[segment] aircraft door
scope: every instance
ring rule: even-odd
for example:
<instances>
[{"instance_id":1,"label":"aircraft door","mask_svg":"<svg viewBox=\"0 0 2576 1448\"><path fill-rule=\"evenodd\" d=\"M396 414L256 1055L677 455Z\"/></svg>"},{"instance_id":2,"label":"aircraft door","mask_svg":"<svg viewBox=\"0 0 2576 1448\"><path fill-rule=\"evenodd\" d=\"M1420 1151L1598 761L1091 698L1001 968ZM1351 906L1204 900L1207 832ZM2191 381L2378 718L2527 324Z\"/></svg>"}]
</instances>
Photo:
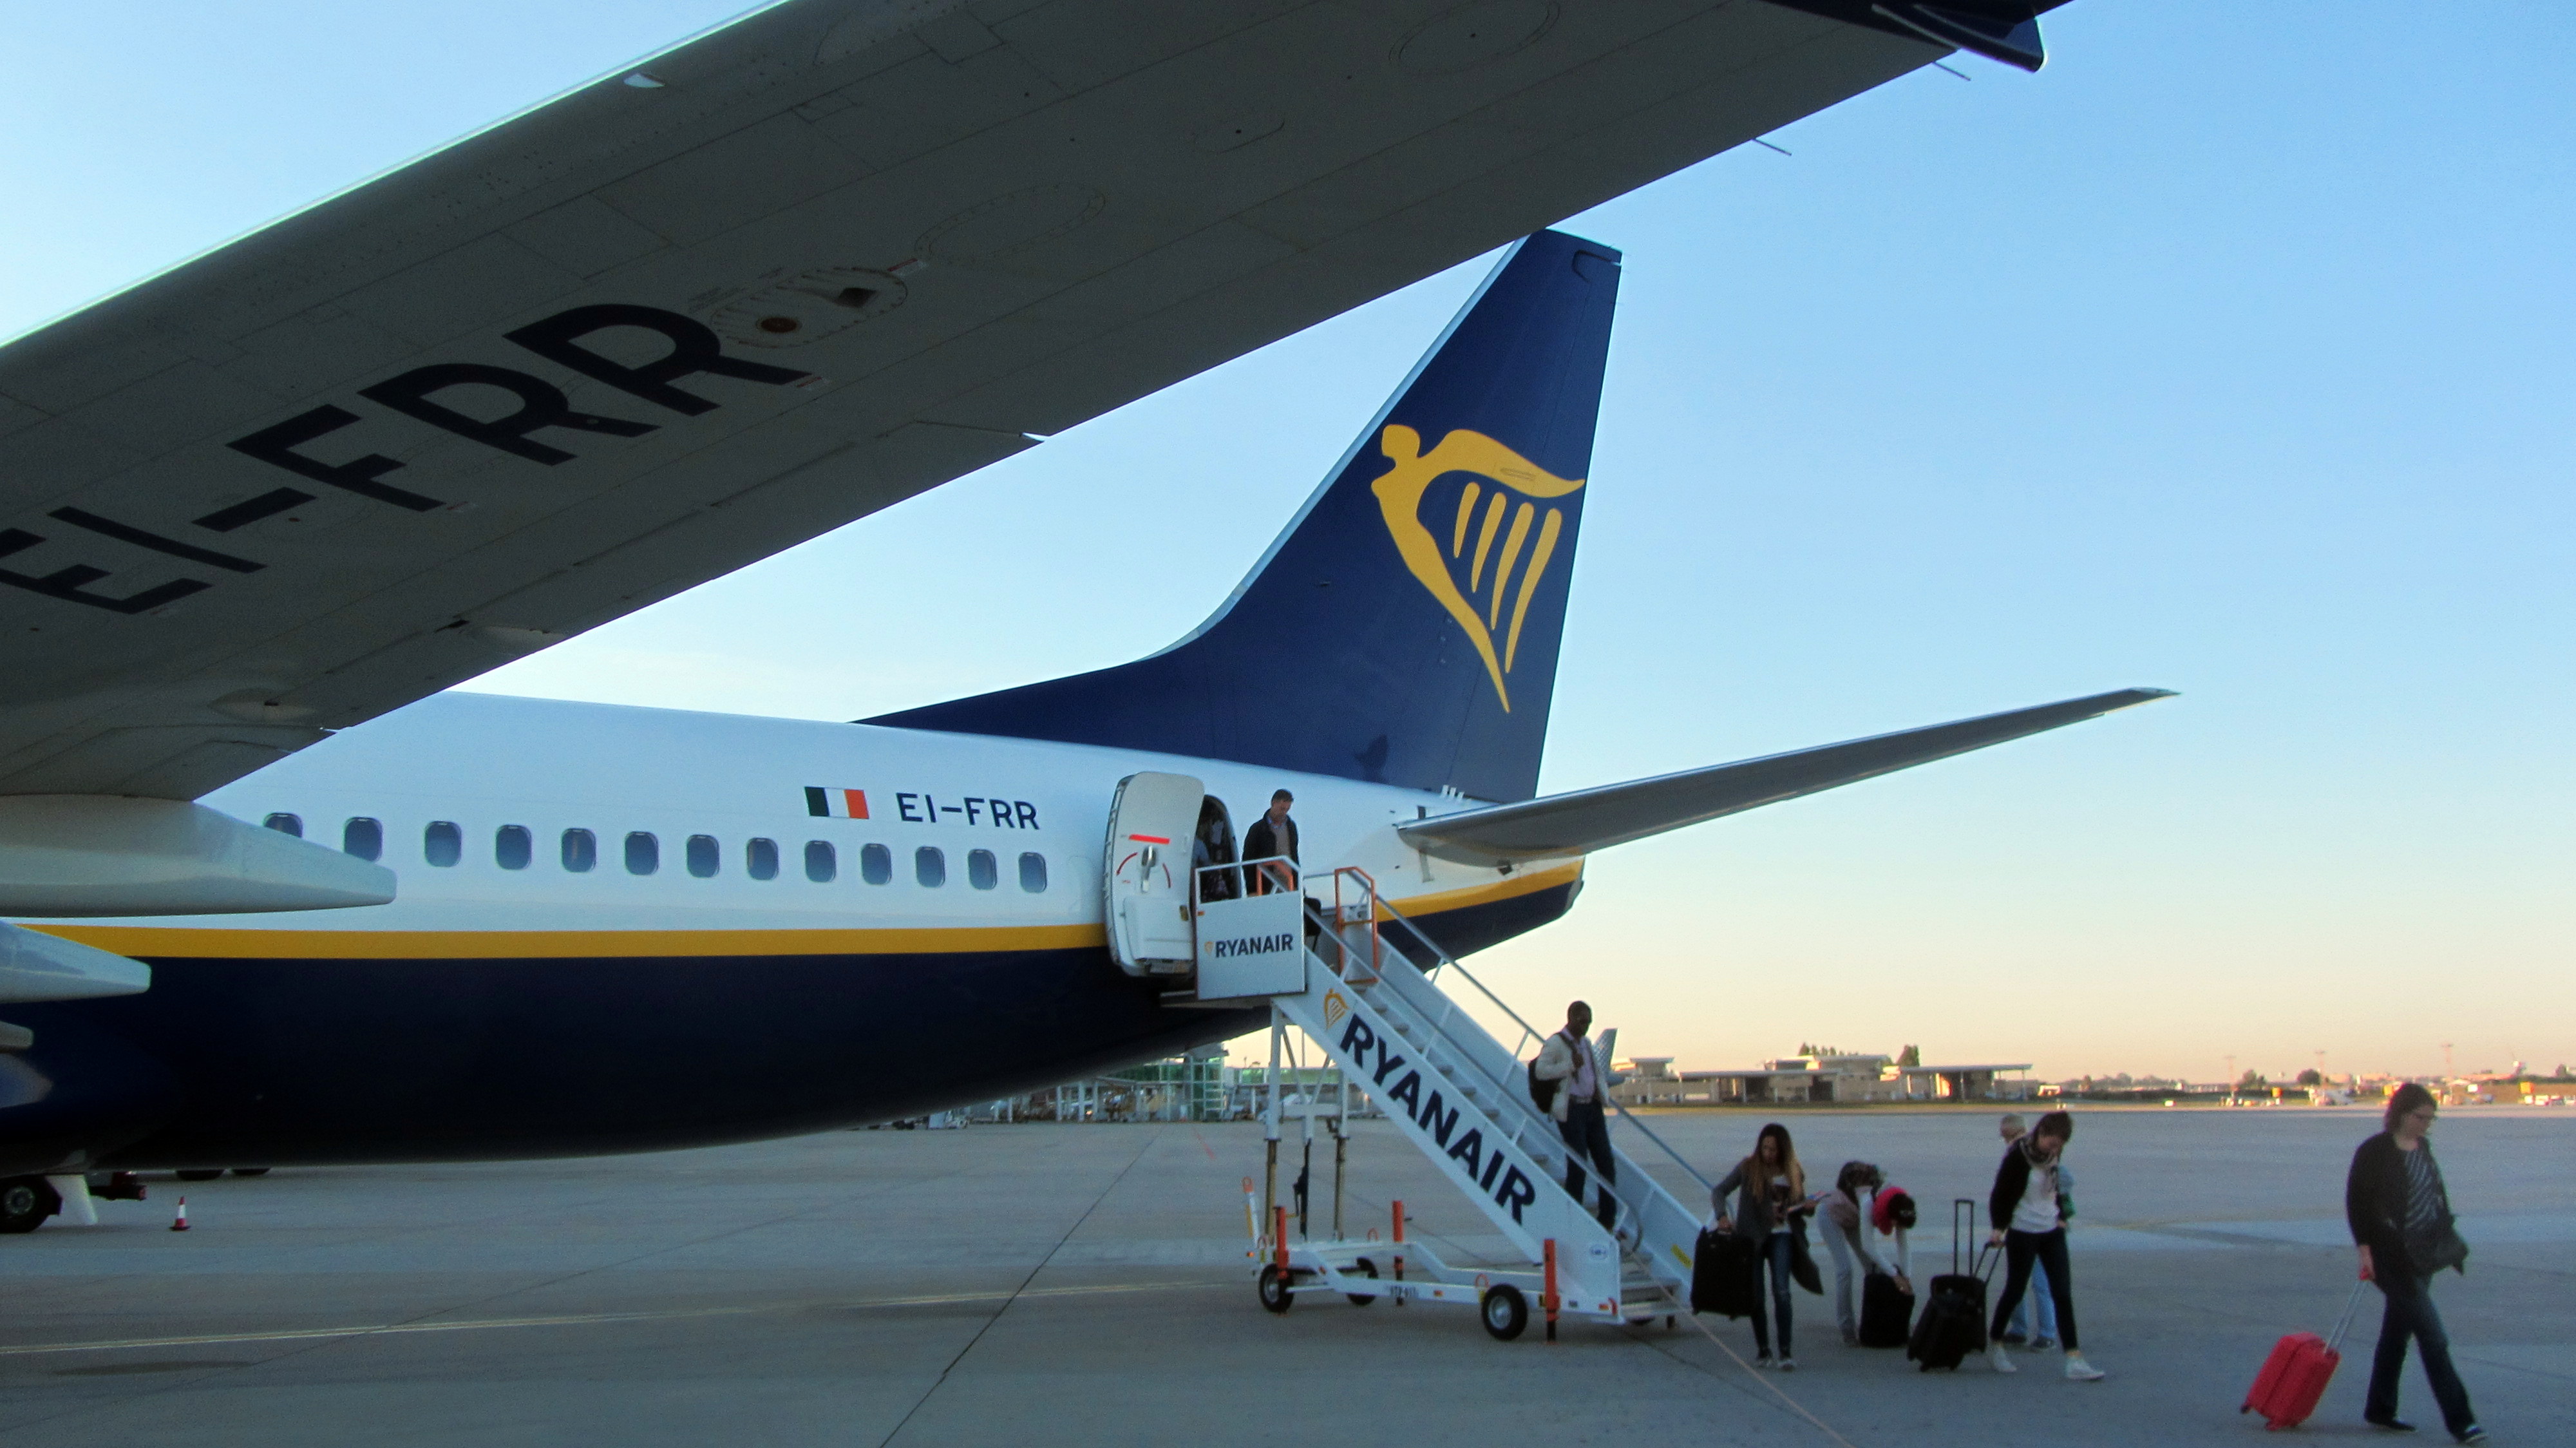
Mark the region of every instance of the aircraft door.
<instances>
[{"instance_id":1,"label":"aircraft door","mask_svg":"<svg viewBox=\"0 0 2576 1448\"><path fill-rule=\"evenodd\" d=\"M1112 957L1130 975L1182 975L1194 969L1196 951L1191 909L1192 837L1199 822L1205 789L1199 778L1142 771L1122 780L1113 799L1104 851L1104 916Z\"/></svg>"}]
</instances>

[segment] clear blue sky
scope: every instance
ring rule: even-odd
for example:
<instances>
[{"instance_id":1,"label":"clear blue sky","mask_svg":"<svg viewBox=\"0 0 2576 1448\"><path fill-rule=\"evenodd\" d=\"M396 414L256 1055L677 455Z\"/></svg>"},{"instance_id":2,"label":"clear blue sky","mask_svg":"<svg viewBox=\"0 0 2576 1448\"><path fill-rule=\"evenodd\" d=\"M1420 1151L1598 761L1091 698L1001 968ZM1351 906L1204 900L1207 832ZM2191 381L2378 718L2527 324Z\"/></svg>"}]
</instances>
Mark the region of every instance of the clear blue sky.
<instances>
[{"instance_id":1,"label":"clear blue sky","mask_svg":"<svg viewBox=\"0 0 2576 1448\"><path fill-rule=\"evenodd\" d=\"M2576 1061L2569 750L2576 199L2576 11L2551 3L2269 3L2080 0L2046 19L2054 60L2036 78L1971 60L1905 80L1747 147L1568 222L1629 255L1549 755L1547 788L1573 787L2135 683L2185 697L2060 734L1604 854L1573 918L1487 956L1486 974L1534 1013L1586 994L1631 1050L1734 1066L1813 1040L1955 1060L2036 1060L2044 1072L2289 1070L2406 1069ZM499 673L478 688L839 719L1121 660L1168 643L1219 601L1474 282L1465 267L1066 434L1022 457ZM725 3L10 5L12 83L0 93L0 334L12 333L727 14ZM1112 588L1142 554L1168 574L1161 613ZM975 571L924 566L973 544Z\"/></svg>"}]
</instances>

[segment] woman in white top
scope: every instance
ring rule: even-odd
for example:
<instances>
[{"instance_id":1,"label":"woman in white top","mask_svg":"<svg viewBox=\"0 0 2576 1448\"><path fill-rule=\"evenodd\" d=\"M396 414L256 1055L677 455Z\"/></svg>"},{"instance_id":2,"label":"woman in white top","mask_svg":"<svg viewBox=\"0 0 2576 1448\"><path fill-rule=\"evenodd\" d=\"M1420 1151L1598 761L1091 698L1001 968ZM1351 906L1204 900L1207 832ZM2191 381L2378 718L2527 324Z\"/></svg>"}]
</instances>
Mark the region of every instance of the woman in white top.
<instances>
[{"instance_id":1,"label":"woman in white top","mask_svg":"<svg viewBox=\"0 0 2576 1448\"><path fill-rule=\"evenodd\" d=\"M1857 1314L1860 1310L1858 1284L1871 1272L1892 1276L1902 1292L1913 1293L1903 1259L1907 1247L1901 1228L1894 1241L1899 1259L1891 1261L1881 1248L1878 1230L1873 1224L1879 1194L1884 1187L1884 1175L1876 1165L1854 1160L1843 1165L1832 1191L1824 1195L1819 1210L1829 1225L1823 1235L1834 1264L1834 1302L1837 1321L1846 1346L1858 1344Z\"/></svg>"},{"instance_id":2,"label":"woman in white top","mask_svg":"<svg viewBox=\"0 0 2576 1448\"><path fill-rule=\"evenodd\" d=\"M1996 1372L2016 1372L2001 1341L2012 1313L2029 1285L2034 1261L2044 1266L2064 1350L2065 1376L2076 1381L2099 1381L2104 1375L2081 1357L2063 1220L2060 1215L2058 1161L2073 1131L2071 1117L2064 1111L2046 1113L2029 1134L2007 1147L1990 1198L1990 1244L2005 1247L2008 1279L1991 1323L1989 1355Z\"/></svg>"}]
</instances>

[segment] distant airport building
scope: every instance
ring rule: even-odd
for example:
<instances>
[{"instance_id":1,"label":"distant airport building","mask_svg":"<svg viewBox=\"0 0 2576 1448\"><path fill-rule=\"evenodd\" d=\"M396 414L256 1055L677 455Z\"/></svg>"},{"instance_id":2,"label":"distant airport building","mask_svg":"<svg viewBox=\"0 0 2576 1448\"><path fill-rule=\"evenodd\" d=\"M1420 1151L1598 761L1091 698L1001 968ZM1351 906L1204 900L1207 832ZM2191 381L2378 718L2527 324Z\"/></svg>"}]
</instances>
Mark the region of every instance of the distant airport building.
<instances>
[{"instance_id":1,"label":"distant airport building","mask_svg":"<svg viewBox=\"0 0 2576 1448\"><path fill-rule=\"evenodd\" d=\"M2031 1063L1900 1064L1890 1055L1817 1052L1773 1059L1751 1069L1674 1071L1672 1057L1643 1057L1619 1063L1630 1079L1612 1092L1623 1105L1716 1105L1851 1104L2028 1099L2034 1085L2023 1078Z\"/></svg>"}]
</instances>

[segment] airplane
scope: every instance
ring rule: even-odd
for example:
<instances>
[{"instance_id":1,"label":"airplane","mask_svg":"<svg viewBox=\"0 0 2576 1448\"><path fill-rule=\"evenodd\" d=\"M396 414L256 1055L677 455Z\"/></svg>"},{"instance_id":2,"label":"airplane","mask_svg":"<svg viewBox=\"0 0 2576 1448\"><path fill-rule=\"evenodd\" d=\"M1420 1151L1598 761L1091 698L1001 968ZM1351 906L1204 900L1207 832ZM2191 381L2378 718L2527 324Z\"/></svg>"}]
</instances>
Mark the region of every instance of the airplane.
<instances>
[{"instance_id":1,"label":"airplane","mask_svg":"<svg viewBox=\"0 0 2576 1448\"><path fill-rule=\"evenodd\" d=\"M1607 245L1551 230L1515 244L1242 583L1195 632L1155 655L1109 668L838 725L446 692L341 733L212 792L194 809L266 826L240 832L343 868L306 886L364 894L379 871L395 877L367 908L49 920L11 938L151 969L147 990L104 968L98 997L13 1004L8 1018L33 1040L1 1060L0 1167L29 1192L70 1172L564 1156L711 1144L925 1114L1235 1037L1267 1023L1266 1002L1189 999L1191 840L1208 839L1218 878L1258 891L1268 867L1235 856L1277 790L1289 791L1303 869L1365 869L1382 900L1455 955L1529 932L1571 909L1590 854L1617 844L2071 723L2164 695L2130 689L1684 773L1543 797L1536 792L1623 258Z\"/></svg>"},{"instance_id":2,"label":"airplane","mask_svg":"<svg viewBox=\"0 0 2576 1448\"><path fill-rule=\"evenodd\" d=\"M549 1155L735 1139L921 1110L1239 1030L1221 1009L1175 1017L1095 880L1110 788L1135 775L1140 810L1194 778L1234 805L1293 780L1317 861L1370 861L1461 950L1523 930L1570 904L1585 851L1662 827L1684 799L1705 818L1916 747L1861 743L1828 768L1801 756L1551 801L1532 798L1582 488L1617 254L1539 227L1959 52L2037 70L2041 3L2003 0L1662 0L1656 4L1282 0L786 0L689 39L0 346L0 921L0 1054L0 1230L31 1228L92 1170ZM1525 308L1564 373L1516 370L1533 341L1436 348L1418 377L1485 375L1492 405L1431 407L1353 454L1434 508L1480 477L1473 559L1444 584L1437 528L1332 482L1201 636L1128 668L839 727L442 695L452 685L1026 448L1090 416L1522 236L1483 299ZM1304 638L1293 680L1318 714L1218 697L1250 680L1226 649L1264 608L1310 620L1329 593L1420 617L1343 671ZM1510 279L1561 252L1552 286Z\"/></svg>"}]
</instances>

